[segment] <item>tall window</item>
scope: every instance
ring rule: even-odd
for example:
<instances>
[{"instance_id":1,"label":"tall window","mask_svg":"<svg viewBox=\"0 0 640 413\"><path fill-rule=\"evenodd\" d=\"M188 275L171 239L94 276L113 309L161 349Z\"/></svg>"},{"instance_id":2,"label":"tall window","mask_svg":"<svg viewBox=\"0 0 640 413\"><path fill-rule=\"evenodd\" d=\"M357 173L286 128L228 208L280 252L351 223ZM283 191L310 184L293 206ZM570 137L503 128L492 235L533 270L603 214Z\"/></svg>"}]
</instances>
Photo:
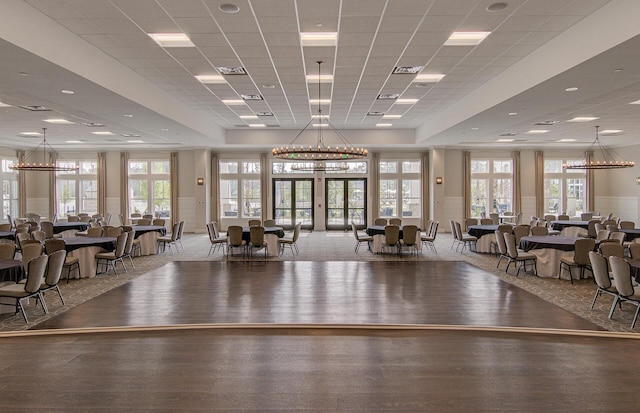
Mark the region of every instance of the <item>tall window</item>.
<instances>
[{"instance_id":1,"label":"tall window","mask_svg":"<svg viewBox=\"0 0 640 413\"><path fill-rule=\"evenodd\" d=\"M170 217L171 201L170 173L170 164L169 160L130 160L128 167L129 191L129 213L151 214L157 217L167 218Z\"/></svg>"},{"instance_id":2,"label":"tall window","mask_svg":"<svg viewBox=\"0 0 640 413\"><path fill-rule=\"evenodd\" d=\"M475 159L471 161L471 216L480 216L482 212L488 213L497 213L501 214L507 211L513 212L513 165L512 160L508 159L499 160Z\"/></svg>"},{"instance_id":3,"label":"tall window","mask_svg":"<svg viewBox=\"0 0 640 413\"><path fill-rule=\"evenodd\" d=\"M79 167L78 171L60 171L56 173L57 212L59 216L64 217L77 214L81 212L86 213L93 214L97 213L98 194L97 187L97 161L93 160L66 160L57 162L58 166L73 167Z\"/></svg>"},{"instance_id":4,"label":"tall window","mask_svg":"<svg viewBox=\"0 0 640 413\"><path fill-rule=\"evenodd\" d=\"M222 215L228 217L260 218L262 215L261 206L260 163L257 161L232 161L220 160L220 203Z\"/></svg>"},{"instance_id":5,"label":"tall window","mask_svg":"<svg viewBox=\"0 0 640 413\"><path fill-rule=\"evenodd\" d=\"M2 165L0 173L0 176L2 180L2 195L3 217L7 217L7 215L11 215L13 217L17 217L19 213L18 198L18 172L10 169L8 167L18 162L17 159L9 159L1 158Z\"/></svg>"},{"instance_id":6,"label":"tall window","mask_svg":"<svg viewBox=\"0 0 640 413\"><path fill-rule=\"evenodd\" d=\"M586 172L583 170L569 169L563 170L562 165L567 160L557 159L545 159L544 164L544 192L545 212L553 214L558 214L565 213L570 216L579 216L585 209L585 200Z\"/></svg>"},{"instance_id":7,"label":"tall window","mask_svg":"<svg viewBox=\"0 0 640 413\"><path fill-rule=\"evenodd\" d=\"M420 173L421 163L418 159L417 161L380 161L380 170L379 217L420 217L421 205L421 177Z\"/></svg>"}]
</instances>

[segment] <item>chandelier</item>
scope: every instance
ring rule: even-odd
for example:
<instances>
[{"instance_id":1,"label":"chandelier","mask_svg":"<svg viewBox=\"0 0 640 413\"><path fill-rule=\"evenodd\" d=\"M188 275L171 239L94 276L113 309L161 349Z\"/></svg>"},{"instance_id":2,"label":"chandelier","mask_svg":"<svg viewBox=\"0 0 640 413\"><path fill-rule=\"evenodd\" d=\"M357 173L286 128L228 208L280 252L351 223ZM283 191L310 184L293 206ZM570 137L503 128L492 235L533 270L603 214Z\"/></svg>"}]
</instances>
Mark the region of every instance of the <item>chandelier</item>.
<instances>
[{"instance_id":1,"label":"chandelier","mask_svg":"<svg viewBox=\"0 0 640 413\"><path fill-rule=\"evenodd\" d=\"M49 163L47 160L47 151L58 156L58 153L46 142L46 128L43 128L43 142L31 152L25 156L25 160L21 163L10 165L9 168L18 171L46 171L50 172L61 171L76 171L80 168L77 166L60 166L53 163ZM38 157L39 149L42 148L42 160L40 163L34 159Z\"/></svg>"},{"instance_id":2,"label":"chandelier","mask_svg":"<svg viewBox=\"0 0 640 413\"><path fill-rule=\"evenodd\" d=\"M273 148L272 153L274 158L286 160L295 161L291 169L297 171L342 171L350 169L347 160L361 159L367 157L368 149L354 147L329 121L327 117L322 113L321 104L321 83L320 68L323 61L317 61L318 67L318 112L293 139L288 146ZM307 146L295 144L298 139L312 125L317 128L316 144ZM339 139L339 144L333 146L325 144L324 135L324 129L330 129Z\"/></svg>"},{"instance_id":3,"label":"chandelier","mask_svg":"<svg viewBox=\"0 0 640 413\"><path fill-rule=\"evenodd\" d=\"M635 166L635 162L625 160L612 149L603 144L599 139L598 130L600 126L595 126L596 130L596 136L594 141L587 150L593 152L594 159L600 154L601 159L588 161L576 161L562 164L564 169L579 169L590 170L613 169L627 168Z\"/></svg>"}]
</instances>

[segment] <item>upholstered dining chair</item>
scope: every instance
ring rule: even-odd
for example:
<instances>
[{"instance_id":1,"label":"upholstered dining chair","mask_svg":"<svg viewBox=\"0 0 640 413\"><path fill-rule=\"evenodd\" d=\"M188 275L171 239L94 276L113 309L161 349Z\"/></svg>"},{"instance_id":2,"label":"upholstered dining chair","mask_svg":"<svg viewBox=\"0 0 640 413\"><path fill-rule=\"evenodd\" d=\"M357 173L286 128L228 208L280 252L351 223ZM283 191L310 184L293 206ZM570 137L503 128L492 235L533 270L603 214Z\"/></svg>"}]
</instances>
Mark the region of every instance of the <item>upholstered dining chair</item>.
<instances>
[{"instance_id":1,"label":"upholstered dining chair","mask_svg":"<svg viewBox=\"0 0 640 413\"><path fill-rule=\"evenodd\" d=\"M1 243L0 244L0 259L11 260L9 259L14 259L16 250L16 244L12 242L3 243L5 242Z\"/></svg>"},{"instance_id":2,"label":"upholstered dining chair","mask_svg":"<svg viewBox=\"0 0 640 413\"><path fill-rule=\"evenodd\" d=\"M494 231L496 242L499 259L497 263L496 268L498 268L503 258L506 258L509 263L510 259L508 252L506 243L504 237L504 232L499 230ZM505 271L506 273L506 268Z\"/></svg>"},{"instance_id":3,"label":"upholstered dining chair","mask_svg":"<svg viewBox=\"0 0 640 413\"><path fill-rule=\"evenodd\" d=\"M481 218L480 221L480 225L494 225L494 223L493 219L489 218Z\"/></svg>"},{"instance_id":4,"label":"upholstered dining chair","mask_svg":"<svg viewBox=\"0 0 640 413\"><path fill-rule=\"evenodd\" d=\"M385 238L382 247L383 250L391 247L395 247L397 251L398 255L400 255L400 247L399 230L399 226L395 225L385 225Z\"/></svg>"},{"instance_id":5,"label":"upholstered dining chair","mask_svg":"<svg viewBox=\"0 0 640 413\"><path fill-rule=\"evenodd\" d=\"M533 226L530 228L530 232L532 236L548 236L548 229L544 226Z\"/></svg>"},{"instance_id":6,"label":"upholstered dining chair","mask_svg":"<svg viewBox=\"0 0 640 413\"><path fill-rule=\"evenodd\" d=\"M612 284L608 268L608 264L607 257L593 251L589 251L589 260L597 287L590 309L593 309L596 301L599 296L604 293L615 297L617 294L616 286Z\"/></svg>"},{"instance_id":7,"label":"upholstered dining chair","mask_svg":"<svg viewBox=\"0 0 640 413\"><path fill-rule=\"evenodd\" d=\"M516 243L516 238L514 234L508 233L503 233L504 240L506 245L509 261L505 270L507 273L511 263L515 263L517 267L516 277L518 276L523 266L526 272L527 268L526 267L527 263L533 263L534 274L537 274L537 256L530 252L526 252L518 249Z\"/></svg>"},{"instance_id":8,"label":"upholstered dining chair","mask_svg":"<svg viewBox=\"0 0 640 413\"><path fill-rule=\"evenodd\" d=\"M38 241L43 242L47 237L45 232L40 230L36 230L31 232L31 238Z\"/></svg>"},{"instance_id":9,"label":"upholstered dining chair","mask_svg":"<svg viewBox=\"0 0 640 413\"><path fill-rule=\"evenodd\" d=\"M352 231L354 235L356 242L354 249L355 252L358 253L360 245L366 242L370 250L370 245L373 241L373 236L363 235L358 232L356 224L352 220L351 225Z\"/></svg>"},{"instance_id":10,"label":"upholstered dining chair","mask_svg":"<svg viewBox=\"0 0 640 413\"><path fill-rule=\"evenodd\" d=\"M619 226L620 229L634 229L635 227L635 223L632 221L620 221Z\"/></svg>"},{"instance_id":11,"label":"upholstered dining chair","mask_svg":"<svg viewBox=\"0 0 640 413\"><path fill-rule=\"evenodd\" d=\"M99 237L103 236L103 228L99 227L92 227L87 229L87 236L90 237Z\"/></svg>"},{"instance_id":12,"label":"upholstered dining chair","mask_svg":"<svg viewBox=\"0 0 640 413\"><path fill-rule=\"evenodd\" d=\"M151 224L154 226L165 226L166 222L166 220L161 218L157 218L153 220Z\"/></svg>"},{"instance_id":13,"label":"upholstered dining chair","mask_svg":"<svg viewBox=\"0 0 640 413\"><path fill-rule=\"evenodd\" d=\"M477 249L475 248L478 238L462 231L460 222L454 221L454 226L458 242L462 244L462 249L459 251L462 253L466 247L470 251L474 251ZM456 249L457 252L457 246Z\"/></svg>"},{"instance_id":14,"label":"upholstered dining chair","mask_svg":"<svg viewBox=\"0 0 640 413\"><path fill-rule=\"evenodd\" d=\"M640 259L640 243L633 243L628 246L629 254L632 259Z\"/></svg>"},{"instance_id":15,"label":"upholstered dining chair","mask_svg":"<svg viewBox=\"0 0 640 413\"><path fill-rule=\"evenodd\" d=\"M419 241L417 241L418 229L417 225L403 225L403 236L400 240L399 254L402 254L403 247L411 248L412 252L418 253Z\"/></svg>"},{"instance_id":16,"label":"upholstered dining chair","mask_svg":"<svg viewBox=\"0 0 640 413\"><path fill-rule=\"evenodd\" d=\"M49 257L45 276L40 286L40 291L44 299L45 294L47 291L54 290L58 293L60 300L63 306L65 305L64 300L58 285L61 275L65 260L67 254L65 250L60 250L47 255Z\"/></svg>"},{"instance_id":17,"label":"upholstered dining chair","mask_svg":"<svg viewBox=\"0 0 640 413\"><path fill-rule=\"evenodd\" d=\"M227 239L219 237L217 232L216 223L213 221L209 223L208 222L207 227L209 238L211 244L208 255L209 256L218 249L222 249L223 255L224 257L226 254L226 247Z\"/></svg>"},{"instance_id":18,"label":"upholstered dining chair","mask_svg":"<svg viewBox=\"0 0 640 413\"><path fill-rule=\"evenodd\" d=\"M137 225L146 226L151 225L152 221L151 219L147 218L141 218L137 220Z\"/></svg>"},{"instance_id":19,"label":"upholstered dining chair","mask_svg":"<svg viewBox=\"0 0 640 413\"><path fill-rule=\"evenodd\" d=\"M292 238L282 238L278 239L279 251L280 255L283 255L285 247L289 246L293 256L299 254L297 243L299 236L301 228L301 222L298 222L294 227ZM355 225L352 221L352 230ZM359 243L356 245L359 246Z\"/></svg>"},{"instance_id":20,"label":"upholstered dining chair","mask_svg":"<svg viewBox=\"0 0 640 413\"><path fill-rule=\"evenodd\" d=\"M256 226L261 226L262 224L261 220L255 219L251 219L248 221L248 225L249 227Z\"/></svg>"},{"instance_id":21,"label":"upholstered dining chair","mask_svg":"<svg viewBox=\"0 0 640 413\"><path fill-rule=\"evenodd\" d=\"M264 254L265 260L268 256L268 247L264 236L265 234L265 230L263 226L250 226L249 230L250 232L250 238L249 243L247 246L247 251L249 259L252 259L254 251L264 250Z\"/></svg>"},{"instance_id":22,"label":"upholstered dining chair","mask_svg":"<svg viewBox=\"0 0 640 413\"><path fill-rule=\"evenodd\" d=\"M608 242L600 244L598 249L601 255L608 259L611 256L617 256L623 259L624 255L624 246L616 242Z\"/></svg>"},{"instance_id":23,"label":"upholstered dining chair","mask_svg":"<svg viewBox=\"0 0 640 413\"><path fill-rule=\"evenodd\" d=\"M590 238L585 238L583 239L578 239L575 244L574 254L573 257L561 257L558 275L558 279L560 279L562 274L563 269L567 270L569 274L572 285L573 283L572 268L580 268L580 274L579 279L584 278L585 269L589 269L589 251L593 251L595 247L595 240Z\"/></svg>"},{"instance_id":24,"label":"upholstered dining chair","mask_svg":"<svg viewBox=\"0 0 640 413\"><path fill-rule=\"evenodd\" d=\"M117 269L117 263L120 262L125 272L127 271L123 258L124 258L124 253L128 236L128 233L122 232L116 239L116 246L114 251L108 252L100 252L95 255L96 261L96 275L99 273L99 269L102 264L106 267L104 273L108 272L109 268L113 269L114 275L118 276Z\"/></svg>"},{"instance_id":25,"label":"upholstered dining chair","mask_svg":"<svg viewBox=\"0 0 640 413\"><path fill-rule=\"evenodd\" d=\"M123 255L123 259L128 258L132 267L132 269L135 269L135 265L133 261L133 249L135 237L135 231L136 230L132 229L131 230L124 232L127 234L127 238ZM124 267L124 263L123 261L123 265Z\"/></svg>"},{"instance_id":26,"label":"upholstered dining chair","mask_svg":"<svg viewBox=\"0 0 640 413\"><path fill-rule=\"evenodd\" d=\"M23 305L23 300L35 297L41 303L44 313L48 315L48 311L40 290L40 287L43 281L48 261L48 255L40 255L30 260L26 266L27 274L25 283L6 284L0 287L0 297L7 298L11 298L15 299L16 313L20 312L26 324L28 322L26 312Z\"/></svg>"},{"instance_id":27,"label":"upholstered dining chair","mask_svg":"<svg viewBox=\"0 0 640 413\"><path fill-rule=\"evenodd\" d=\"M267 219L263 221L263 226L266 227L272 227L276 226L276 220L272 219Z\"/></svg>"},{"instance_id":28,"label":"upholstered dining chair","mask_svg":"<svg viewBox=\"0 0 640 413\"><path fill-rule=\"evenodd\" d=\"M421 242L425 247L429 247L433 252L437 254L437 250L435 244L435 240L437 236L438 231L439 221L430 221L427 230L424 234L421 234Z\"/></svg>"},{"instance_id":29,"label":"upholstered dining chair","mask_svg":"<svg viewBox=\"0 0 640 413\"><path fill-rule=\"evenodd\" d=\"M71 273L75 270L78 274L78 278L81 278L79 261L79 257L73 257L68 254L65 257L63 268L67 270L67 274L66 278L68 284L70 277ZM64 240L60 239L49 239L44 241L45 250L46 254L51 254L56 251L65 250L65 244Z\"/></svg>"},{"instance_id":30,"label":"upholstered dining chair","mask_svg":"<svg viewBox=\"0 0 640 413\"><path fill-rule=\"evenodd\" d=\"M489 217L494 225L498 225L499 223L499 214L497 213L491 213L490 212Z\"/></svg>"},{"instance_id":31,"label":"upholstered dining chair","mask_svg":"<svg viewBox=\"0 0 640 413\"><path fill-rule=\"evenodd\" d=\"M522 237L530 235L531 228L527 225L518 225L513 227L512 233L513 233L515 237L516 245L519 245L520 241Z\"/></svg>"},{"instance_id":32,"label":"upholstered dining chair","mask_svg":"<svg viewBox=\"0 0 640 413\"><path fill-rule=\"evenodd\" d=\"M610 257L609 261L613 276L617 292L609 314L609 319L611 319L615 310L616 305L620 302L628 302L636 306L637 308L631 324L631 328L634 329L640 310L640 287L634 287L632 283L629 263L618 257Z\"/></svg>"},{"instance_id":33,"label":"upholstered dining chair","mask_svg":"<svg viewBox=\"0 0 640 413\"><path fill-rule=\"evenodd\" d=\"M398 225L398 226L402 225L402 219L400 218L390 218L388 222L389 222L389 225Z\"/></svg>"},{"instance_id":34,"label":"upholstered dining chair","mask_svg":"<svg viewBox=\"0 0 640 413\"><path fill-rule=\"evenodd\" d=\"M174 254L173 250L172 245L175 246L177 252L179 251L177 246L176 241L179 235L180 221L172 225L172 231L171 235L158 237L157 241L158 245L162 247L163 252L168 245L171 254Z\"/></svg>"},{"instance_id":35,"label":"upholstered dining chair","mask_svg":"<svg viewBox=\"0 0 640 413\"><path fill-rule=\"evenodd\" d=\"M123 231L122 227L114 227L111 226L103 228L104 234L104 236L109 237L116 237L125 231Z\"/></svg>"},{"instance_id":36,"label":"upholstered dining chair","mask_svg":"<svg viewBox=\"0 0 640 413\"><path fill-rule=\"evenodd\" d=\"M474 218L466 218L464 222L465 224L465 230L468 230L469 226L476 225L478 225L478 219Z\"/></svg>"},{"instance_id":37,"label":"upholstered dining chair","mask_svg":"<svg viewBox=\"0 0 640 413\"><path fill-rule=\"evenodd\" d=\"M233 225L228 227L227 228L227 241L228 239L227 248L227 259L231 256L234 248L240 248L244 257L246 242L243 238L243 230L242 226Z\"/></svg>"},{"instance_id":38,"label":"upholstered dining chair","mask_svg":"<svg viewBox=\"0 0 640 413\"><path fill-rule=\"evenodd\" d=\"M558 214L557 220L570 220L570 217L568 215L564 214L560 214L559 216Z\"/></svg>"},{"instance_id":39,"label":"upholstered dining chair","mask_svg":"<svg viewBox=\"0 0 640 413\"><path fill-rule=\"evenodd\" d=\"M377 226L386 226L388 223L387 219L383 218L376 218L374 221L374 225Z\"/></svg>"},{"instance_id":40,"label":"upholstered dining chair","mask_svg":"<svg viewBox=\"0 0 640 413\"><path fill-rule=\"evenodd\" d=\"M0 224L0 231L4 232L8 232L12 230L13 227L11 223L3 223L5 224Z\"/></svg>"},{"instance_id":41,"label":"upholstered dining chair","mask_svg":"<svg viewBox=\"0 0 640 413\"><path fill-rule=\"evenodd\" d=\"M31 242L23 244L21 249L22 259L24 268L28 273L28 264L30 260L43 254L43 247L41 243L36 241Z\"/></svg>"},{"instance_id":42,"label":"upholstered dining chair","mask_svg":"<svg viewBox=\"0 0 640 413\"><path fill-rule=\"evenodd\" d=\"M616 240L620 245L623 245L626 234L623 232L617 231L613 231L615 232L610 232L609 236L609 240L610 239Z\"/></svg>"}]
</instances>

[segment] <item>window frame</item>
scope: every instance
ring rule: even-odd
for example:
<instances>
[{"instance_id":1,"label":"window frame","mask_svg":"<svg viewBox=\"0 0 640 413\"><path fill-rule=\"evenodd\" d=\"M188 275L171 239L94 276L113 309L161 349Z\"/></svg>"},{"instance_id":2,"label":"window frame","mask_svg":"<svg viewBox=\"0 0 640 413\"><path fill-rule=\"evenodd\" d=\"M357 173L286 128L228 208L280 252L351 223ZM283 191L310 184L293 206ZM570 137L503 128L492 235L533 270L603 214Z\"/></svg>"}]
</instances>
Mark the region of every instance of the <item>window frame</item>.
<instances>
[{"instance_id":1,"label":"window frame","mask_svg":"<svg viewBox=\"0 0 640 413\"><path fill-rule=\"evenodd\" d=\"M422 190L422 173L421 175L422 161L419 159L381 159L378 166L379 170L379 187L378 191L379 197L379 204L377 207L377 212L379 217L389 218L393 217L408 218L421 218L423 197ZM410 184L412 190L417 190L417 194L412 193L415 191L406 192L405 188ZM391 194L395 190L395 197Z\"/></svg>"},{"instance_id":2,"label":"window frame","mask_svg":"<svg viewBox=\"0 0 640 413\"><path fill-rule=\"evenodd\" d=\"M78 168L77 170L65 171L58 171L55 175L56 201L56 210L59 217L64 218L70 215L76 215L82 212L92 215L98 213L98 159L78 158L74 159L57 160L56 164L60 166L74 166ZM61 202L62 195L60 185L64 183L73 188L74 193L71 199L74 199L72 211L66 208L69 202ZM85 168L84 164L91 164L90 173L85 173ZM89 189L85 188L85 183L89 183ZM94 207L87 207L93 203ZM91 194L88 198L85 194Z\"/></svg>"}]
</instances>

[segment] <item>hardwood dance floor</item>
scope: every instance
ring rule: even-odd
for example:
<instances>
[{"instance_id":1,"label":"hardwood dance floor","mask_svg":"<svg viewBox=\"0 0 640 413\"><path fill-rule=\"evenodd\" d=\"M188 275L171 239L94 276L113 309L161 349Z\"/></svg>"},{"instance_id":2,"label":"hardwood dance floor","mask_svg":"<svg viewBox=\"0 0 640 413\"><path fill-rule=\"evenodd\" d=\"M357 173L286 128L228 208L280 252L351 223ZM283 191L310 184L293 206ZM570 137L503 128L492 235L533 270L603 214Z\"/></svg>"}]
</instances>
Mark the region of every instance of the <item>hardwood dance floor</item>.
<instances>
[{"instance_id":1,"label":"hardwood dance floor","mask_svg":"<svg viewBox=\"0 0 640 413\"><path fill-rule=\"evenodd\" d=\"M0 410L141 411L343 412L388 411L408 412L491 411L635 411L640 403L640 356L637 339L504 331L425 330L387 329L385 324L439 324L596 330L600 328L466 263L458 262L198 262L173 262L37 326L39 330L75 327L156 325L157 329L1 338L0 343L3 359ZM230 328L195 327L163 330L165 325L191 323L236 323ZM322 324L326 326L243 328L246 323ZM332 324L352 324L342 329ZM363 324L381 324L366 329Z\"/></svg>"}]
</instances>

